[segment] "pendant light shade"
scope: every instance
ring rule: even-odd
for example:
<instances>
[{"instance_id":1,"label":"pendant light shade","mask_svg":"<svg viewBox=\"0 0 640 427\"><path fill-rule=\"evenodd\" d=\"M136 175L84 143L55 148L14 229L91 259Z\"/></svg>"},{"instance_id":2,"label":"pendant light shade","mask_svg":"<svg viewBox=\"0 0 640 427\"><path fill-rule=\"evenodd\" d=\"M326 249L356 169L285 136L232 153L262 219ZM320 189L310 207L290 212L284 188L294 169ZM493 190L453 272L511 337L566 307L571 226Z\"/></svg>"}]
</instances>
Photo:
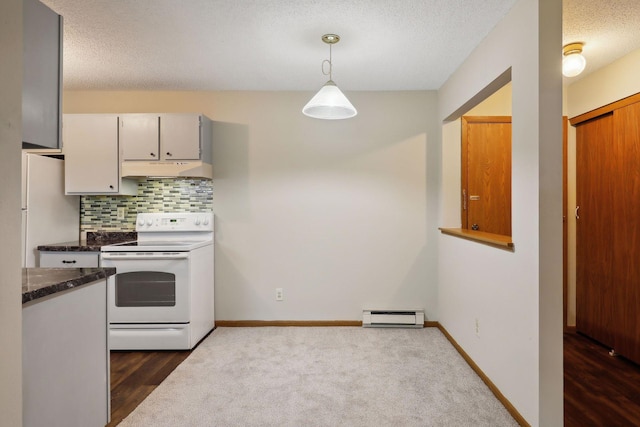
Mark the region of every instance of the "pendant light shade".
<instances>
[{"instance_id":1,"label":"pendant light shade","mask_svg":"<svg viewBox=\"0 0 640 427\"><path fill-rule=\"evenodd\" d=\"M583 43L572 43L563 47L563 54L564 56L562 65L563 75L567 77L574 77L580 74L585 68L586 64L586 60L582 54Z\"/></svg>"},{"instance_id":2,"label":"pendant light shade","mask_svg":"<svg viewBox=\"0 0 640 427\"><path fill-rule=\"evenodd\" d=\"M326 34L321 38L325 43L329 44L330 50L330 59L323 61L323 75L329 75L329 80L307 104L302 109L303 114L309 117L328 120L345 119L353 117L357 115L357 111L351 103L337 86L332 79L332 68L331 45L337 43L340 39L339 35L331 34ZM329 71L327 74L324 70L324 63L329 64Z\"/></svg>"},{"instance_id":3,"label":"pendant light shade","mask_svg":"<svg viewBox=\"0 0 640 427\"><path fill-rule=\"evenodd\" d=\"M305 115L313 118L324 119L344 119L353 117L358 113L354 107L332 80L329 80L318 92L304 107L302 111Z\"/></svg>"}]
</instances>

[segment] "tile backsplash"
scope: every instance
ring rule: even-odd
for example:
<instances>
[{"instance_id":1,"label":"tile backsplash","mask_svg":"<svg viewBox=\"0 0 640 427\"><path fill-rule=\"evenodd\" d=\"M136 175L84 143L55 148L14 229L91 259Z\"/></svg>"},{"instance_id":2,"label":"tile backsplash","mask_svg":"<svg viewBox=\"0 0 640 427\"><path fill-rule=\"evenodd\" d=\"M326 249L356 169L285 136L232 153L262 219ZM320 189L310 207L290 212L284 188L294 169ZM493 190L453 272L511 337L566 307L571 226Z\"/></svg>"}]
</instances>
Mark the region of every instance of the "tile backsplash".
<instances>
[{"instance_id":1,"label":"tile backsplash","mask_svg":"<svg viewBox=\"0 0 640 427\"><path fill-rule=\"evenodd\" d=\"M140 212L204 212L213 210L213 189L211 180L194 178L148 178L139 180L138 187L138 194L134 196L81 196L81 233L100 231L130 231L135 230L136 215ZM118 218L119 211L125 214L123 219Z\"/></svg>"}]
</instances>

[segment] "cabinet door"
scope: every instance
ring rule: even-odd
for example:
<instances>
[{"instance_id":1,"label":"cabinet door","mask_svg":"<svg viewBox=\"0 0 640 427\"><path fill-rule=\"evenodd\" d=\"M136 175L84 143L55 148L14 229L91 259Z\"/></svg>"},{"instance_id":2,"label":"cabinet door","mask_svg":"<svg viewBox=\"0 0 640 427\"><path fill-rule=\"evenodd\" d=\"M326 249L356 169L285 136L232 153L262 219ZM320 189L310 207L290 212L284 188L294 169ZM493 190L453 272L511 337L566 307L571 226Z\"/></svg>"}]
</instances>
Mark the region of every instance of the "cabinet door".
<instances>
[{"instance_id":1,"label":"cabinet door","mask_svg":"<svg viewBox=\"0 0 640 427\"><path fill-rule=\"evenodd\" d=\"M23 141L26 147L40 147L59 148L60 128L61 49L62 18L38 0L26 0L23 4L23 54L23 105L22 110L23 132Z\"/></svg>"},{"instance_id":2,"label":"cabinet door","mask_svg":"<svg viewBox=\"0 0 640 427\"><path fill-rule=\"evenodd\" d=\"M122 145L123 153L123 160L159 160L159 117L155 114L125 114L120 116L120 141Z\"/></svg>"},{"instance_id":3,"label":"cabinet door","mask_svg":"<svg viewBox=\"0 0 640 427\"><path fill-rule=\"evenodd\" d=\"M104 278L93 283L70 289L46 299L36 300L22 306L22 357L24 369L23 374L23 426L105 426L109 420L110 398L110 383L109 328L107 306L107 285ZM113 286L114 275L108 279L109 287Z\"/></svg>"},{"instance_id":4,"label":"cabinet door","mask_svg":"<svg viewBox=\"0 0 640 427\"><path fill-rule=\"evenodd\" d=\"M63 133L65 164L65 194L118 193L120 183L118 141L118 119L116 115L72 114L63 116Z\"/></svg>"},{"instance_id":5,"label":"cabinet door","mask_svg":"<svg viewBox=\"0 0 640 427\"><path fill-rule=\"evenodd\" d=\"M160 156L164 160L199 160L201 157L200 116L197 114L162 114L160 120L160 138L162 151Z\"/></svg>"}]
</instances>

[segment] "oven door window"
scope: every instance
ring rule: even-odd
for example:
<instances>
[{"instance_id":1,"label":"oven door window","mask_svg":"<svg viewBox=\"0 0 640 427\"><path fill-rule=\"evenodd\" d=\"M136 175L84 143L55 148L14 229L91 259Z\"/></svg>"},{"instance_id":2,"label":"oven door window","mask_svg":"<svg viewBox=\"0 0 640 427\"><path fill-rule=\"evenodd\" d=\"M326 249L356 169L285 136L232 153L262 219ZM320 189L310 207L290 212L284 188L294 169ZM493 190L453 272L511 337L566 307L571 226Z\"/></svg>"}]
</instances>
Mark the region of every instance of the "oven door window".
<instances>
[{"instance_id":1,"label":"oven door window","mask_svg":"<svg viewBox=\"0 0 640 427\"><path fill-rule=\"evenodd\" d=\"M143 271L129 272L117 274L115 278L115 305L118 307L163 307L176 305L176 279L175 274L163 272Z\"/></svg>"}]
</instances>

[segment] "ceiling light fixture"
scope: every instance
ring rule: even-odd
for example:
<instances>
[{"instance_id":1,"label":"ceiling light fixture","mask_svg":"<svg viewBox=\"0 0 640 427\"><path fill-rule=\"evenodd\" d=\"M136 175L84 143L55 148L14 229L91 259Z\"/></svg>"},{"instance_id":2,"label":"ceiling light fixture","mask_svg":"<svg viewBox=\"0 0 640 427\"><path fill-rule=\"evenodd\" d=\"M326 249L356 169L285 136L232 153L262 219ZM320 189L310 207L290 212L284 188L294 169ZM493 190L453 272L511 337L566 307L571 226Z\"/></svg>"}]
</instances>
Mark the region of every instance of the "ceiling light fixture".
<instances>
[{"instance_id":1,"label":"ceiling light fixture","mask_svg":"<svg viewBox=\"0 0 640 427\"><path fill-rule=\"evenodd\" d=\"M569 77L574 77L580 74L585 68L586 64L586 60L582 54L582 49L585 43L577 42L568 44L563 47L563 55L564 55L562 67L564 76Z\"/></svg>"},{"instance_id":2,"label":"ceiling light fixture","mask_svg":"<svg viewBox=\"0 0 640 427\"><path fill-rule=\"evenodd\" d=\"M330 59L322 61L322 71L324 75L329 75L329 80L318 92L304 107L302 111L305 115L313 118L333 120L334 119L345 119L353 117L357 115L357 111L347 98L332 80L332 65L331 46L339 41L340 37L335 34L326 34L322 36L322 41L329 44L330 54ZM325 64L328 64L328 72L325 71Z\"/></svg>"}]
</instances>

